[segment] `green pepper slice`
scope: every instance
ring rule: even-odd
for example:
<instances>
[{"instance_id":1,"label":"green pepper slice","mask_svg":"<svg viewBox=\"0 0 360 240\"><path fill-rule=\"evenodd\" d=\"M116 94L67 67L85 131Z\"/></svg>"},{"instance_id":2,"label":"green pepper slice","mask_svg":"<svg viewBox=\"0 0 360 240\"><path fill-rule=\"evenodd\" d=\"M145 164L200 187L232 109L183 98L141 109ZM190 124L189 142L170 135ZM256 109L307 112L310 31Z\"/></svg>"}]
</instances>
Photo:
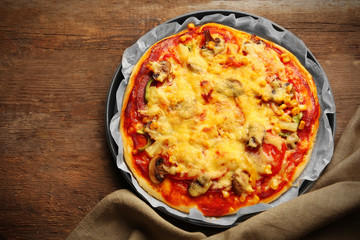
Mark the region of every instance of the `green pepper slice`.
<instances>
[{"instance_id":1,"label":"green pepper slice","mask_svg":"<svg viewBox=\"0 0 360 240\"><path fill-rule=\"evenodd\" d=\"M288 132L281 132L283 131L279 132L279 136L284 137L286 137L290 135L290 133Z\"/></svg>"},{"instance_id":2,"label":"green pepper slice","mask_svg":"<svg viewBox=\"0 0 360 240\"><path fill-rule=\"evenodd\" d=\"M139 152L142 152L143 151L153 143L153 141L147 133L145 133L144 136L146 137L147 141L146 145L138 149Z\"/></svg>"},{"instance_id":3,"label":"green pepper slice","mask_svg":"<svg viewBox=\"0 0 360 240\"><path fill-rule=\"evenodd\" d=\"M293 121L299 125L300 122L303 116L303 115L304 114L300 113L298 114L294 116L293 116L292 120L293 118Z\"/></svg>"},{"instance_id":4,"label":"green pepper slice","mask_svg":"<svg viewBox=\"0 0 360 240\"><path fill-rule=\"evenodd\" d=\"M152 77L147 83L145 87L145 91L144 96L145 102L146 104L149 100L149 94L148 92L151 85L154 80Z\"/></svg>"},{"instance_id":5,"label":"green pepper slice","mask_svg":"<svg viewBox=\"0 0 360 240\"><path fill-rule=\"evenodd\" d=\"M142 134L143 135L147 133L144 131L145 127L142 128L136 131L138 134Z\"/></svg>"}]
</instances>

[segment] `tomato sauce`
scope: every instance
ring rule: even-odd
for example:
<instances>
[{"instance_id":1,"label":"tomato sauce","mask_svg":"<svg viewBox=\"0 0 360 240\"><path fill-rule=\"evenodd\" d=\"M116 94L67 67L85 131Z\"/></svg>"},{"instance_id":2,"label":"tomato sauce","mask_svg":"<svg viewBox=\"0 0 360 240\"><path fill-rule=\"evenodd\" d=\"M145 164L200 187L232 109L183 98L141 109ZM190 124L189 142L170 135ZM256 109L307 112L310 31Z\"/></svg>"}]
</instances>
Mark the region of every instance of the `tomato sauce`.
<instances>
[{"instance_id":1,"label":"tomato sauce","mask_svg":"<svg viewBox=\"0 0 360 240\"><path fill-rule=\"evenodd\" d=\"M230 208L230 207L234 205L234 202L232 197L224 198L221 192L222 191L216 190L218 191L209 191L205 194L199 197L197 201L198 206L202 211L205 215L212 216L221 216L228 213Z\"/></svg>"},{"instance_id":2,"label":"tomato sauce","mask_svg":"<svg viewBox=\"0 0 360 240\"><path fill-rule=\"evenodd\" d=\"M263 143L263 145L262 147L265 153L270 156L273 160L271 164L272 166L271 170L272 172L272 176L277 174L280 171L285 154L286 149L286 145L284 143L282 146L281 150L280 150L276 147L273 145L267 143Z\"/></svg>"},{"instance_id":3,"label":"tomato sauce","mask_svg":"<svg viewBox=\"0 0 360 240\"><path fill-rule=\"evenodd\" d=\"M147 178L149 177L148 170L149 160L148 155L144 152L140 152L136 154L135 161L136 165L135 166L137 167L137 171L141 173L141 175Z\"/></svg>"}]
</instances>

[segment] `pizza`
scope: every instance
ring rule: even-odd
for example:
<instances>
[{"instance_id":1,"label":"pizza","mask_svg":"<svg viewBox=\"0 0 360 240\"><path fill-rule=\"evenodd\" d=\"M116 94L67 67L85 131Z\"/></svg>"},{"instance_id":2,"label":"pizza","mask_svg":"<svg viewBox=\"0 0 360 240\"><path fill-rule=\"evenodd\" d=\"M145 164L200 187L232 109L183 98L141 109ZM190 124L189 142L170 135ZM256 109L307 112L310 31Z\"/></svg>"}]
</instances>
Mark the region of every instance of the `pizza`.
<instances>
[{"instance_id":1,"label":"pizza","mask_svg":"<svg viewBox=\"0 0 360 240\"><path fill-rule=\"evenodd\" d=\"M192 207L200 210L204 216L219 217L235 213L242 207L274 201L287 191L302 172L309 160L314 144L319 124L320 108L315 84L311 75L293 54L281 46L252 34L246 33L221 24L212 23L196 26L191 22L186 30L161 40L148 49L133 68L124 97L119 130L123 141L125 162L140 185L149 195L180 211L188 213Z\"/></svg>"}]
</instances>

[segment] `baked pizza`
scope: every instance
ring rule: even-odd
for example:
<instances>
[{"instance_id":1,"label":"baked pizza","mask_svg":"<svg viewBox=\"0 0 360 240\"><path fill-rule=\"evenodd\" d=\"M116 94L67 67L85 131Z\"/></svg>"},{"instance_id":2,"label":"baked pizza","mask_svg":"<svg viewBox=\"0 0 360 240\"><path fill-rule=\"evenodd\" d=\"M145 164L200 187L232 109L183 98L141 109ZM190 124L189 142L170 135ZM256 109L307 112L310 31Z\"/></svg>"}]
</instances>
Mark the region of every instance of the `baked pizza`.
<instances>
[{"instance_id":1,"label":"baked pizza","mask_svg":"<svg viewBox=\"0 0 360 240\"><path fill-rule=\"evenodd\" d=\"M133 68L124 97L121 113L120 130L123 142L125 162L140 185L150 195L180 211L189 212L191 208L197 208L206 216L222 216L235 213L242 207L273 201L290 188L308 162L313 148L319 124L320 108L318 101L316 88L312 77L295 56L279 45L254 35L219 24L213 23L197 26L191 23L186 30L157 42L147 50Z\"/></svg>"}]
</instances>

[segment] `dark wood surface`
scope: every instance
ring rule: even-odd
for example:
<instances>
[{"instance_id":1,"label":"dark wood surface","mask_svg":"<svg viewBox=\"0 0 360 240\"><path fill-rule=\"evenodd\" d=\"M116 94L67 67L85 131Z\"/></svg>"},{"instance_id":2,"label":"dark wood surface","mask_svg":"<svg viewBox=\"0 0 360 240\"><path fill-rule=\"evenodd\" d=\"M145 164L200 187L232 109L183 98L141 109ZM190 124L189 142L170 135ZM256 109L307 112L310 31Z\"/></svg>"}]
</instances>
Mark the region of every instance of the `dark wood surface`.
<instances>
[{"instance_id":1,"label":"dark wood surface","mask_svg":"<svg viewBox=\"0 0 360 240\"><path fill-rule=\"evenodd\" d=\"M120 62L124 50L145 33L157 25L179 15L193 11L209 9L224 9L242 11L265 17L288 29L304 41L323 67L331 84L337 108L336 143L346 124L360 103L360 1L354 1L187 1L136 1L89 1L38 1L0 1L0 177L0 239L65 239L88 212L106 195L118 189L129 187L117 169L106 142L105 127L105 102L111 78Z\"/></svg>"}]
</instances>

